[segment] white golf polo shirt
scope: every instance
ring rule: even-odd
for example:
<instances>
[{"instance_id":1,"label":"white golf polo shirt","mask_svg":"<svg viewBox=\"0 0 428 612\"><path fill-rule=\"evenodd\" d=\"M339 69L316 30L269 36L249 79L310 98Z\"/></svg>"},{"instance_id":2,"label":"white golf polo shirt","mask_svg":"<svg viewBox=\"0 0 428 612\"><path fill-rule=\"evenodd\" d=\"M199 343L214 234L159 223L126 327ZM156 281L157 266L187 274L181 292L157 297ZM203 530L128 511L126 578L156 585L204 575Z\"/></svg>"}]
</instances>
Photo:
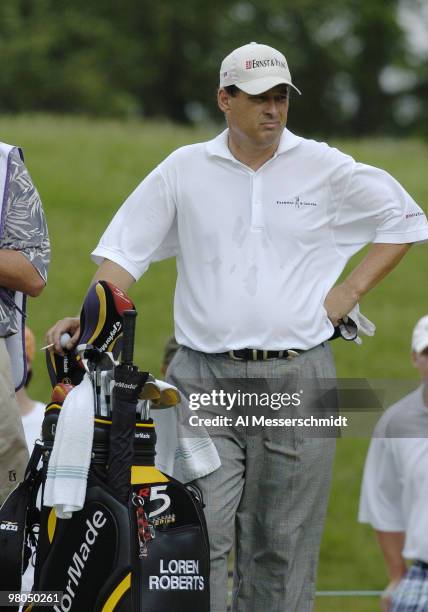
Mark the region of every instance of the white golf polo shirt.
<instances>
[{"instance_id":1,"label":"white golf polo shirt","mask_svg":"<svg viewBox=\"0 0 428 612\"><path fill-rule=\"evenodd\" d=\"M406 558L428 562L428 408L423 401L422 386L389 408L380 419L376 427L366 460L361 492L359 515L359 521L370 524L379 531L392 532L405 532L405 544L402 555Z\"/></svg>"},{"instance_id":2,"label":"white golf polo shirt","mask_svg":"<svg viewBox=\"0 0 428 612\"><path fill-rule=\"evenodd\" d=\"M384 171L356 162L350 157L325 144L301 138L285 130L275 155L255 172L234 158L227 145L227 130L211 141L183 147L175 151L145 178L117 212L91 256L99 264L105 257L123 266L137 281L153 261L176 255L178 272L174 304L175 330L178 342L196 350L211 353L246 347L274 350L293 348L309 349L329 338L333 330L323 305L326 295L337 280L349 258L369 242L405 243L428 240L428 225L424 213L401 186Z\"/></svg>"}]
</instances>

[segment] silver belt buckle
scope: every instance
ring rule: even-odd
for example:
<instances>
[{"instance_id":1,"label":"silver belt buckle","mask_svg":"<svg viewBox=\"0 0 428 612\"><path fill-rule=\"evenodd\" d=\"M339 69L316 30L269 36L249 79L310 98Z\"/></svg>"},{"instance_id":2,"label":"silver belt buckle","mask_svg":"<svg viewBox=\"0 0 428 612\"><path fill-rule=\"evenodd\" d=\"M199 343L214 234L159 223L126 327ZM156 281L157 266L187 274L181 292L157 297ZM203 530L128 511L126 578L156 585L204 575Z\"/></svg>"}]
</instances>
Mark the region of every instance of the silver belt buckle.
<instances>
[{"instance_id":1,"label":"silver belt buckle","mask_svg":"<svg viewBox=\"0 0 428 612\"><path fill-rule=\"evenodd\" d=\"M240 361L244 360L243 358L235 356L235 354L234 350L230 350L229 352L228 350L228 354L231 359Z\"/></svg>"},{"instance_id":2,"label":"silver belt buckle","mask_svg":"<svg viewBox=\"0 0 428 612\"><path fill-rule=\"evenodd\" d=\"M288 354L287 359L293 359L299 355L299 353L298 352L291 349L290 351L290 348L287 352Z\"/></svg>"}]
</instances>

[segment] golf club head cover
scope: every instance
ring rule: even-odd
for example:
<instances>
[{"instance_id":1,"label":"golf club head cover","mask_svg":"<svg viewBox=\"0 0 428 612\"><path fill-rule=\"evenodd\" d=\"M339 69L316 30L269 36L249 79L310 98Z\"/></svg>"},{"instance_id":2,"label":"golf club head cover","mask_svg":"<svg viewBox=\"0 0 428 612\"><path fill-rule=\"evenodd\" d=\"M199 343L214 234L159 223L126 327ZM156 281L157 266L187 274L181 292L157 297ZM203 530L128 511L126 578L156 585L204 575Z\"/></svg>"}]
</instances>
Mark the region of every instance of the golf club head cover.
<instances>
[{"instance_id":1,"label":"golf club head cover","mask_svg":"<svg viewBox=\"0 0 428 612\"><path fill-rule=\"evenodd\" d=\"M90 344L102 351L111 351L117 360L121 351L122 314L124 310L134 309L133 303L125 293L113 284L106 281L99 281L91 286L87 293L81 310L80 319L81 334L77 344ZM79 356L75 350L65 351L63 355L58 354L50 350L45 350L48 373L53 387L60 383L70 384L76 386L82 381L84 374L84 369L81 364Z\"/></svg>"},{"instance_id":2,"label":"golf club head cover","mask_svg":"<svg viewBox=\"0 0 428 612\"><path fill-rule=\"evenodd\" d=\"M53 387L51 397L51 401L58 404L62 404L64 402L65 398L68 394L74 387L73 385L64 383L59 383Z\"/></svg>"},{"instance_id":3,"label":"golf club head cover","mask_svg":"<svg viewBox=\"0 0 428 612\"><path fill-rule=\"evenodd\" d=\"M118 402L132 403L136 405L140 394L148 378L149 374L148 372L142 372L135 368L131 368L127 365L121 364L114 367L114 379L115 383L113 389L113 403L114 407Z\"/></svg>"},{"instance_id":4,"label":"golf club head cover","mask_svg":"<svg viewBox=\"0 0 428 612\"><path fill-rule=\"evenodd\" d=\"M84 370L80 364L80 358L74 350L70 351L65 351L63 355L56 353L52 350L45 349L45 352L47 368L51 384L53 388L58 384L62 383L68 385L76 386L82 381L84 374Z\"/></svg>"},{"instance_id":5,"label":"golf club head cover","mask_svg":"<svg viewBox=\"0 0 428 612\"><path fill-rule=\"evenodd\" d=\"M108 281L98 281L91 286L86 295L80 314L80 326L81 334L77 345L86 344L91 345L102 352L112 352L115 359L118 359L121 348L121 340L123 324L123 311L128 310L135 310L134 305L128 296L120 289Z\"/></svg>"},{"instance_id":6,"label":"golf club head cover","mask_svg":"<svg viewBox=\"0 0 428 612\"><path fill-rule=\"evenodd\" d=\"M126 505L130 491L131 469L133 460L136 419L136 408L139 394L148 376L148 372L141 372L136 368L126 364L122 364L114 367L114 385L112 395L113 400L112 421L110 436L108 467L108 483L118 500Z\"/></svg>"}]
</instances>

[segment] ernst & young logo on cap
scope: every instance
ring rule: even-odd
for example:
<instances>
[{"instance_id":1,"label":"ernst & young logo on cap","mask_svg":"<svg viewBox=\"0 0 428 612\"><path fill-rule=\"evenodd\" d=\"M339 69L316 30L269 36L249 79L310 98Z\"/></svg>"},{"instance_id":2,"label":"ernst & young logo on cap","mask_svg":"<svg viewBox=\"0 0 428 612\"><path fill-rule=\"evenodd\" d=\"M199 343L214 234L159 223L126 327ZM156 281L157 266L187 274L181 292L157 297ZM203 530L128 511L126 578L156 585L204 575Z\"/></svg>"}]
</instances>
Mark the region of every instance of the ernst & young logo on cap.
<instances>
[{"instance_id":1,"label":"ernst & young logo on cap","mask_svg":"<svg viewBox=\"0 0 428 612\"><path fill-rule=\"evenodd\" d=\"M247 70L256 68L271 67L277 67L287 69L287 64L283 61L276 58L266 59L251 59L245 61L245 69Z\"/></svg>"}]
</instances>

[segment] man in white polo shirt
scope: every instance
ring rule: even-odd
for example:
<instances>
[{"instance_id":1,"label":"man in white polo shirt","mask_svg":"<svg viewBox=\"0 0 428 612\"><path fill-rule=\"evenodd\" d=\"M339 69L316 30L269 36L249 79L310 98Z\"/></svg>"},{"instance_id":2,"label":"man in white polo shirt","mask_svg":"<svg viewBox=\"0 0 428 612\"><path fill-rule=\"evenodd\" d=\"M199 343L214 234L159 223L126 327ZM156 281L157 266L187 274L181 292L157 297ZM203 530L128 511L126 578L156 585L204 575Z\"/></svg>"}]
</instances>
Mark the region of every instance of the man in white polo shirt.
<instances>
[{"instance_id":1,"label":"man in white polo shirt","mask_svg":"<svg viewBox=\"0 0 428 612\"><path fill-rule=\"evenodd\" d=\"M398 263L413 242L428 240L428 227L424 213L400 185L384 171L364 165L325 144L301 138L286 129L290 87L294 87L284 55L269 46L251 43L233 51L221 64L218 104L229 127L212 141L178 148L145 178L118 211L92 255L100 265L94 279L106 279L126 290L145 273L151 262L176 255L178 271L174 307L176 341L182 346L167 371L171 381L179 385L184 397L219 384L225 379L280 381L285 392L298 380L311 379L316 389L323 379L335 379L335 370L328 340L341 319ZM236 557L233 611L238 612L304 612L312 610L319 545L328 496L334 441L332 437L304 437L299 428L262 427L258 435L248 436L245 427L231 426L224 434L211 430L222 466L211 473L197 468L198 449L196 443L191 452L178 452L186 478L197 478L204 495L211 548L211 612L226 612L227 558L236 533ZM48 331L48 339L60 351L59 336L65 329L73 333L71 344L78 339L78 319L66 318ZM349 258L369 242L373 243L365 259L341 284L335 285ZM205 407L205 412L217 413L216 405Z\"/></svg>"},{"instance_id":2,"label":"man in white polo shirt","mask_svg":"<svg viewBox=\"0 0 428 612\"><path fill-rule=\"evenodd\" d=\"M424 316L415 326L412 339L412 357L415 368L419 371L421 383L417 390L411 393L386 410L376 426L367 456L362 485L358 521L371 524L375 530L387 566L390 582L383 595L383 608L385 612L425 612L428 608L428 515L426 510L428 493L428 316ZM413 564L407 569L406 560L412 560Z\"/></svg>"}]
</instances>

